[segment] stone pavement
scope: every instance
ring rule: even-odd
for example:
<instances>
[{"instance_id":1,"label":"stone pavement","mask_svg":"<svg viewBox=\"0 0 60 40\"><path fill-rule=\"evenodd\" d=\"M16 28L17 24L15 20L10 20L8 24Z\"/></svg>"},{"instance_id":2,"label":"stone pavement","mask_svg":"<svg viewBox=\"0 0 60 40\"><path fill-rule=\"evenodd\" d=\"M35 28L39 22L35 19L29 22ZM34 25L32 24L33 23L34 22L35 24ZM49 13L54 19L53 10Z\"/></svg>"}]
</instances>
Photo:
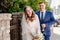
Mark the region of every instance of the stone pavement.
<instances>
[{"instance_id":1,"label":"stone pavement","mask_svg":"<svg viewBox=\"0 0 60 40\"><path fill-rule=\"evenodd\" d=\"M60 40L60 27L54 27L52 32L51 35L51 39L49 40Z\"/></svg>"}]
</instances>

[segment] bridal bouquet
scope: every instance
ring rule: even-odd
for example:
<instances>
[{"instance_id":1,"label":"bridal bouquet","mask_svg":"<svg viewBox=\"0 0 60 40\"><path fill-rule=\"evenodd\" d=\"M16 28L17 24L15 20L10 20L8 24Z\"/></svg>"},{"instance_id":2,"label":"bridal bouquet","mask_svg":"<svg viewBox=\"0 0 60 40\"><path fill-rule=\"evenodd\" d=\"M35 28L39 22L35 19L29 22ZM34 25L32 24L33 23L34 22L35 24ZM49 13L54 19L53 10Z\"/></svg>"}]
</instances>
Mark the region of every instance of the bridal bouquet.
<instances>
[{"instance_id":1,"label":"bridal bouquet","mask_svg":"<svg viewBox=\"0 0 60 40\"><path fill-rule=\"evenodd\" d=\"M41 33L39 34L37 34L35 38L37 40L43 40L44 38L43 34Z\"/></svg>"}]
</instances>

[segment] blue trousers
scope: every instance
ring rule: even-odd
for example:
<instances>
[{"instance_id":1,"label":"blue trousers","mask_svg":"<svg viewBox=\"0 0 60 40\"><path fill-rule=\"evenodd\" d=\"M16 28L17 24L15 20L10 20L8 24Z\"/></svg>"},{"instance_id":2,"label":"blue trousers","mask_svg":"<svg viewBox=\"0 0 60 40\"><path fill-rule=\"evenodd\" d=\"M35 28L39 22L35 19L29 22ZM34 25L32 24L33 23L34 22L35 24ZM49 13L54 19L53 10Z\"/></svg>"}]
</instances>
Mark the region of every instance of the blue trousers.
<instances>
[{"instance_id":1,"label":"blue trousers","mask_svg":"<svg viewBox=\"0 0 60 40\"><path fill-rule=\"evenodd\" d=\"M44 36L44 39L46 40L50 40L50 36Z\"/></svg>"}]
</instances>

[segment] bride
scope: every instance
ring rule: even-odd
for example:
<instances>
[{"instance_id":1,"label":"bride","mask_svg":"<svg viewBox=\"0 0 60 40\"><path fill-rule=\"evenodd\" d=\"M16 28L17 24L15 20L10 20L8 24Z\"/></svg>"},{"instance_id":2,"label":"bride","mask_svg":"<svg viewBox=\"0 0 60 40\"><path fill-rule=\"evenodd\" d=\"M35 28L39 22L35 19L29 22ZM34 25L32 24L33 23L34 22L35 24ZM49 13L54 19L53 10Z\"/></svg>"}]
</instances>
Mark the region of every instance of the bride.
<instances>
[{"instance_id":1,"label":"bride","mask_svg":"<svg viewBox=\"0 0 60 40\"><path fill-rule=\"evenodd\" d=\"M31 7L27 6L24 8L24 11L21 23L22 27L22 40L34 40L34 39L36 35L36 34L40 34L41 33L40 28L38 16L36 15Z\"/></svg>"}]
</instances>

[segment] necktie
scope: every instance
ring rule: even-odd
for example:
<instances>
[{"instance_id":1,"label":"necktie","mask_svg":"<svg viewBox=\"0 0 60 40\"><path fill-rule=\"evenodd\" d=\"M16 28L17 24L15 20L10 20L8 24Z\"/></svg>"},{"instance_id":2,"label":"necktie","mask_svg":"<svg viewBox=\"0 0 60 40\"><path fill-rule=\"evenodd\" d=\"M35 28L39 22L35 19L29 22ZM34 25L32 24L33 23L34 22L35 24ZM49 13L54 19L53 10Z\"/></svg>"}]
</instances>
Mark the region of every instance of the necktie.
<instances>
[{"instance_id":1,"label":"necktie","mask_svg":"<svg viewBox=\"0 0 60 40\"><path fill-rule=\"evenodd\" d=\"M43 20L43 12L41 12L41 20Z\"/></svg>"},{"instance_id":2,"label":"necktie","mask_svg":"<svg viewBox=\"0 0 60 40\"><path fill-rule=\"evenodd\" d=\"M43 21L43 12L41 12L41 21ZM44 28L42 28L42 32L44 36L45 35L44 30Z\"/></svg>"}]
</instances>

